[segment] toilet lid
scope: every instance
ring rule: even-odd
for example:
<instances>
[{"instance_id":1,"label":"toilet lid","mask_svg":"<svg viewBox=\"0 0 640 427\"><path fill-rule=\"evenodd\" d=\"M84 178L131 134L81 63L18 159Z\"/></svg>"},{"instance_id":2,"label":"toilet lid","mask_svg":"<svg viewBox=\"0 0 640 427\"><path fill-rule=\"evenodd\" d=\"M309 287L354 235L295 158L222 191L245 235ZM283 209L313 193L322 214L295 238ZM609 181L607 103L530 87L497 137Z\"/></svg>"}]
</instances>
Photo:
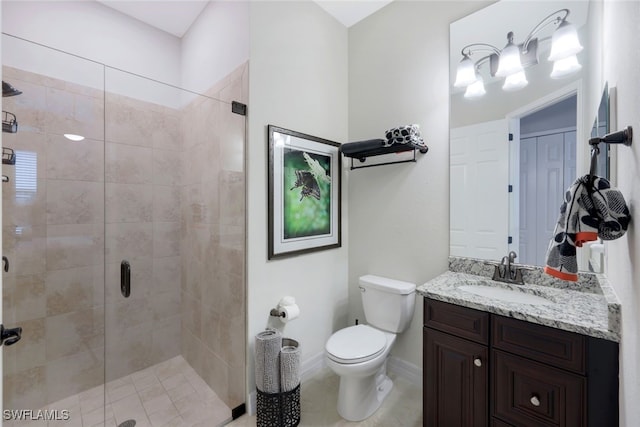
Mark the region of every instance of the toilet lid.
<instances>
[{"instance_id":1,"label":"toilet lid","mask_svg":"<svg viewBox=\"0 0 640 427\"><path fill-rule=\"evenodd\" d=\"M386 342L386 338L384 333L367 325L355 325L335 332L329 339L326 344L326 351L331 358L339 362L346 363L359 363L373 358L385 350Z\"/></svg>"}]
</instances>

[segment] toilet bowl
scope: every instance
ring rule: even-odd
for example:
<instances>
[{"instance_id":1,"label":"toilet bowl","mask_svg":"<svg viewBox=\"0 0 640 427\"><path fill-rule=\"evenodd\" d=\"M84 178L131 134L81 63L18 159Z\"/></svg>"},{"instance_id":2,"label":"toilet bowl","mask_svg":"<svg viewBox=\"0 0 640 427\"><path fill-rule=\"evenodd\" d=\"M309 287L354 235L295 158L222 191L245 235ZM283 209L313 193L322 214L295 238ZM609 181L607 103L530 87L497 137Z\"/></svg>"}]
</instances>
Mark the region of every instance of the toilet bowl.
<instances>
[{"instance_id":1,"label":"toilet bowl","mask_svg":"<svg viewBox=\"0 0 640 427\"><path fill-rule=\"evenodd\" d=\"M379 407L392 388L392 382L386 375L386 361L396 337L393 333L384 332L367 325L357 325L340 330L329 339L326 346L327 364L340 378L340 382L337 411L342 417L350 421L361 421L373 414ZM373 338L366 346L358 345L368 338Z\"/></svg>"},{"instance_id":2,"label":"toilet bowl","mask_svg":"<svg viewBox=\"0 0 640 427\"><path fill-rule=\"evenodd\" d=\"M325 347L326 363L340 378L337 408L339 415L348 421L361 421L372 415L380 406L391 390L393 385L386 373L386 361L398 334L407 328L412 318L415 301L415 284L375 276L367 275L359 279L365 311L365 316L370 324L366 325L362 324L348 327L335 332L328 340Z\"/></svg>"}]
</instances>

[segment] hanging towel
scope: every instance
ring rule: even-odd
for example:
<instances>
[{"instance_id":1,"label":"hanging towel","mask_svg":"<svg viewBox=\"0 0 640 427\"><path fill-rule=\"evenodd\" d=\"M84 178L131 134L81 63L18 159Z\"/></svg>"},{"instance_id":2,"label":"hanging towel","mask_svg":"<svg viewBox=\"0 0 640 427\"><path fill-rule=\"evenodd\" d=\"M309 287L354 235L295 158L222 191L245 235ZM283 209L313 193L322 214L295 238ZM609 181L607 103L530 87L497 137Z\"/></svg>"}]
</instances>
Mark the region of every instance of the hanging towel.
<instances>
[{"instance_id":1,"label":"hanging towel","mask_svg":"<svg viewBox=\"0 0 640 427\"><path fill-rule=\"evenodd\" d=\"M257 334L255 338L255 374L256 388L262 392L267 393L278 393L280 390L280 351L282 347L282 336L280 332L276 330L266 330Z\"/></svg>"},{"instance_id":2,"label":"hanging towel","mask_svg":"<svg viewBox=\"0 0 640 427\"><path fill-rule=\"evenodd\" d=\"M578 281L578 268L576 256L576 248L581 247L586 242L595 240L599 237L604 240L614 240L625 234L630 220L630 212L620 191L611 187L606 179L598 177L593 177L593 183L590 187L589 182L592 177L586 175L577 179L574 183L565 193L565 199L560 209L560 215L554 231L547 253L547 261L544 269L546 273L563 280Z\"/></svg>"},{"instance_id":3,"label":"hanging towel","mask_svg":"<svg viewBox=\"0 0 640 427\"><path fill-rule=\"evenodd\" d=\"M287 392L296 388L300 382L300 358L301 354L299 345L297 341L289 338L283 338L283 346L280 353L280 387L282 392Z\"/></svg>"}]
</instances>

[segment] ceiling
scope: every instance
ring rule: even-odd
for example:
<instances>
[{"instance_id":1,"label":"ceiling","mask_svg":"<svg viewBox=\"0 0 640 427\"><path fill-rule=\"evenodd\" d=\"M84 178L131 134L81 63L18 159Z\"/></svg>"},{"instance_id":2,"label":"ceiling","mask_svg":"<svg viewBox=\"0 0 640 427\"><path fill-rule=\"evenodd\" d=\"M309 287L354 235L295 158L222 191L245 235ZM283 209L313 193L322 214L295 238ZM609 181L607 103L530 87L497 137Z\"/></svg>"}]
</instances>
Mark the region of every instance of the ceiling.
<instances>
[{"instance_id":1,"label":"ceiling","mask_svg":"<svg viewBox=\"0 0 640 427\"><path fill-rule=\"evenodd\" d=\"M177 37L182 37L209 2L208 0L175 0L171 1L159 0L96 0L104 5L130 16ZM314 0L318 5L348 28L388 4L394 0Z\"/></svg>"}]
</instances>

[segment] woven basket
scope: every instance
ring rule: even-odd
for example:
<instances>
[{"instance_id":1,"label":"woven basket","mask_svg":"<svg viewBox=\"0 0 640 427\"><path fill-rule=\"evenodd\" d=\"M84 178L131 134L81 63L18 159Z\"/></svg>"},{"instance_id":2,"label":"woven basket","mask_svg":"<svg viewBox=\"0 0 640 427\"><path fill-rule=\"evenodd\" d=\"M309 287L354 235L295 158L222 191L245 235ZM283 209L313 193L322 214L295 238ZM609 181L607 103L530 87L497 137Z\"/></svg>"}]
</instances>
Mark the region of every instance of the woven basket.
<instances>
[{"instance_id":1,"label":"woven basket","mask_svg":"<svg viewBox=\"0 0 640 427\"><path fill-rule=\"evenodd\" d=\"M257 427L294 427L299 425L300 421L300 383L297 387L290 391L277 393L265 393L257 389Z\"/></svg>"}]
</instances>

